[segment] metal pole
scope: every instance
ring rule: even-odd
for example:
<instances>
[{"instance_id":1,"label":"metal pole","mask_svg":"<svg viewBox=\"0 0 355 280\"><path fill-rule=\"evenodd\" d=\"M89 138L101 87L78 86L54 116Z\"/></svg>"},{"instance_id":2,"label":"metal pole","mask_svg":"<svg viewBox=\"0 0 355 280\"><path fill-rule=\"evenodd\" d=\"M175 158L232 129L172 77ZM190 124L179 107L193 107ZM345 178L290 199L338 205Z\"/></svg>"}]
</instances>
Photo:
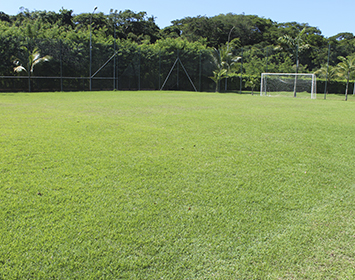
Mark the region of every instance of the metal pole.
<instances>
[{"instance_id":1,"label":"metal pole","mask_svg":"<svg viewBox=\"0 0 355 280\"><path fill-rule=\"evenodd\" d=\"M233 26L230 31L228 37L228 41L227 48L229 51L229 45L231 33L232 31L236 26Z\"/></svg>"},{"instance_id":2,"label":"metal pole","mask_svg":"<svg viewBox=\"0 0 355 280\"><path fill-rule=\"evenodd\" d=\"M61 75L60 81L61 87L61 91L63 91L63 63L62 59L63 61L62 52L62 40L58 41L60 42L60 77Z\"/></svg>"},{"instance_id":3,"label":"metal pole","mask_svg":"<svg viewBox=\"0 0 355 280\"><path fill-rule=\"evenodd\" d=\"M262 89L265 88L265 97L267 93L266 88L267 90L267 83L266 78L264 82L264 78L263 75L262 73L261 80L261 87L260 89L262 93ZM269 51L269 47L267 47L266 50L266 67L265 71L267 74L268 70L268 61Z\"/></svg>"},{"instance_id":4,"label":"metal pole","mask_svg":"<svg viewBox=\"0 0 355 280\"><path fill-rule=\"evenodd\" d=\"M240 78L240 95L242 92L242 78L243 64L243 48L241 48L241 63Z\"/></svg>"},{"instance_id":5,"label":"metal pole","mask_svg":"<svg viewBox=\"0 0 355 280\"><path fill-rule=\"evenodd\" d=\"M116 54L116 22L117 10L115 10L114 13L114 21L113 19L114 27L114 54ZM116 68L116 55L114 56L113 67L113 90L117 89L116 88L116 72L115 74ZM110 13L113 13L113 9L112 10L111 8Z\"/></svg>"},{"instance_id":6,"label":"metal pole","mask_svg":"<svg viewBox=\"0 0 355 280\"><path fill-rule=\"evenodd\" d=\"M201 56L201 52L202 52L200 49L199 56L199 90L201 93L201 81L202 69Z\"/></svg>"},{"instance_id":7,"label":"metal pole","mask_svg":"<svg viewBox=\"0 0 355 280\"><path fill-rule=\"evenodd\" d=\"M267 47L266 50L266 71L265 71L267 74L268 70L268 53L269 47Z\"/></svg>"},{"instance_id":8,"label":"metal pole","mask_svg":"<svg viewBox=\"0 0 355 280\"><path fill-rule=\"evenodd\" d=\"M324 95L324 99L326 99L327 87L328 75L329 67L330 51L330 43L329 41L328 49L328 53L327 66L326 79L325 84Z\"/></svg>"},{"instance_id":9,"label":"metal pole","mask_svg":"<svg viewBox=\"0 0 355 280\"><path fill-rule=\"evenodd\" d=\"M177 90L179 90L179 63L177 66ZM180 60L179 55L179 49L177 49L177 60Z\"/></svg>"},{"instance_id":10,"label":"metal pole","mask_svg":"<svg viewBox=\"0 0 355 280\"><path fill-rule=\"evenodd\" d=\"M294 92L293 97L296 97L297 87L297 77L299 65L299 37L298 39L296 49L296 73L294 83Z\"/></svg>"},{"instance_id":11,"label":"metal pole","mask_svg":"<svg viewBox=\"0 0 355 280\"><path fill-rule=\"evenodd\" d=\"M95 6L93 11L90 16L90 55L89 78L90 79L89 82L89 89L91 92L92 88L92 73L91 75L92 71L92 17L94 13L97 9L97 6Z\"/></svg>"},{"instance_id":12,"label":"metal pole","mask_svg":"<svg viewBox=\"0 0 355 280\"><path fill-rule=\"evenodd\" d=\"M28 71L28 80L29 92L31 92L31 74L30 73L32 72Z\"/></svg>"},{"instance_id":13,"label":"metal pole","mask_svg":"<svg viewBox=\"0 0 355 280\"><path fill-rule=\"evenodd\" d=\"M141 63L141 49L139 46L138 51L138 60L139 58L138 65L138 90L141 90L141 77L140 73Z\"/></svg>"},{"instance_id":14,"label":"metal pole","mask_svg":"<svg viewBox=\"0 0 355 280\"><path fill-rule=\"evenodd\" d=\"M180 58L177 58L174 63L170 70L170 71L167 76L161 88L159 89L162 90L170 76L170 75L179 59Z\"/></svg>"},{"instance_id":15,"label":"metal pole","mask_svg":"<svg viewBox=\"0 0 355 280\"><path fill-rule=\"evenodd\" d=\"M159 84L158 87L160 90L161 82L161 50L159 50L159 69L158 84Z\"/></svg>"},{"instance_id":16,"label":"metal pole","mask_svg":"<svg viewBox=\"0 0 355 280\"><path fill-rule=\"evenodd\" d=\"M227 50L228 53L229 49L230 38L232 31L236 26L237 25L233 26L230 30L229 34L228 35ZM225 91L227 91L227 81L228 77L226 77L225 80Z\"/></svg>"},{"instance_id":17,"label":"metal pole","mask_svg":"<svg viewBox=\"0 0 355 280\"><path fill-rule=\"evenodd\" d=\"M119 70L121 65L121 59L122 53L121 56L118 57L118 67L117 71L118 69L117 77L118 81L117 79L117 84L118 86L117 85L118 90L120 90L122 86L121 83L121 76L123 76L119 74Z\"/></svg>"}]
</instances>

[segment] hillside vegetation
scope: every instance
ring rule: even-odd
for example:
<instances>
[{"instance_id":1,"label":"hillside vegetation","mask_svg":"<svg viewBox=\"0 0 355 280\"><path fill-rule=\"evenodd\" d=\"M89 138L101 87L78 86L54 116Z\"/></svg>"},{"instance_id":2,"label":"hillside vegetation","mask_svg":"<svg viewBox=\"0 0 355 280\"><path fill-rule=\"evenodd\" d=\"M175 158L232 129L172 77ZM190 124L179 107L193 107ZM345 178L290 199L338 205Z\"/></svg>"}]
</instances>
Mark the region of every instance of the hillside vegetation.
<instances>
[{"instance_id":1,"label":"hillside vegetation","mask_svg":"<svg viewBox=\"0 0 355 280\"><path fill-rule=\"evenodd\" d=\"M54 59L44 67L39 66L36 75L87 77L90 57L90 32L92 32L92 57L93 69L97 70L117 51L116 59L125 62L135 60L133 67L126 65L116 71L117 75L132 73L131 76L139 76L137 62L147 64L140 72L145 73L163 61L165 54L169 65L164 72L168 72L175 59L179 56L178 50L186 51L191 57L185 60L198 62L200 55L225 48L234 55L242 58L233 70L235 74L260 77L260 72L314 72L327 65L336 66L340 61L339 56L346 57L352 56L355 51L355 42L354 35L350 33L340 33L328 38L324 37L319 29L304 23L291 22L281 23L254 15L228 13L210 17L203 16L187 17L172 21L171 25L162 29L157 26L153 16L148 16L146 12L135 12L128 10L108 14L100 13L86 13L75 15L72 10L61 9L59 13L44 11L29 11L25 9L13 16L0 12L0 76L14 75L14 59L24 54L24 48L31 50L37 47L43 55L50 55ZM215 66L208 68L210 63L206 57L202 57L202 66L194 65L190 69L202 68L203 73L194 80L209 79ZM300 48L296 43L284 44L286 38L290 42L301 34L306 48ZM157 80L154 85L148 84L145 88L158 89ZM343 92L344 84L340 90L337 85L332 92ZM102 76L111 77L112 69ZM345 77L334 77L333 79L345 79ZM150 75L157 77L159 72ZM234 77L229 73L229 79ZM188 72L194 71L187 68ZM213 85L206 88L212 89Z\"/></svg>"}]
</instances>

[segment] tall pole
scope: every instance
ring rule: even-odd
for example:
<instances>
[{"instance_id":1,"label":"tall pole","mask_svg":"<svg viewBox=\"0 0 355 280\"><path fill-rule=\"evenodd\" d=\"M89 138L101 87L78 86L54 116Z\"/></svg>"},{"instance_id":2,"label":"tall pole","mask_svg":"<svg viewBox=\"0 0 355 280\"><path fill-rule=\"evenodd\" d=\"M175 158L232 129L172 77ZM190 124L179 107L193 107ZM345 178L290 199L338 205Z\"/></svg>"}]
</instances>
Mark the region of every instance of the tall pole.
<instances>
[{"instance_id":1,"label":"tall pole","mask_svg":"<svg viewBox=\"0 0 355 280\"><path fill-rule=\"evenodd\" d=\"M261 76L261 93L263 88L265 89L265 96L266 94L267 83L266 78L264 82L264 80L263 73ZM268 61L269 49L267 46L266 51L266 67L265 72L268 73ZM265 85L263 84L265 83ZM264 85L264 88L263 86Z\"/></svg>"},{"instance_id":2,"label":"tall pole","mask_svg":"<svg viewBox=\"0 0 355 280\"><path fill-rule=\"evenodd\" d=\"M141 90L141 79L140 75L141 61L141 50L139 47L138 52L139 59L138 68L138 90Z\"/></svg>"},{"instance_id":3,"label":"tall pole","mask_svg":"<svg viewBox=\"0 0 355 280\"><path fill-rule=\"evenodd\" d=\"M242 79L243 73L242 75L243 71L243 48L241 48L241 61L240 76L240 95L242 92Z\"/></svg>"},{"instance_id":4,"label":"tall pole","mask_svg":"<svg viewBox=\"0 0 355 280\"><path fill-rule=\"evenodd\" d=\"M228 53L229 51L229 46L230 38L232 31L236 26L233 26L230 30L229 34L228 35L227 50ZM226 77L225 80L225 91L227 91L227 81L228 77Z\"/></svg>"},{"instance_id":5,"label":"tall pole","mask_svg":"<svg viewBox=\"0 0 355 280\"><path fill-rule=\"evenodd\" d=\"M97 6L95 6L93 11L90 16L90 50L90 58L89 75L89 89L91 92L92 88L92 17L94 13L97 9Z\"/></svg>"},{"instance_id":6,"label":"tall pole","mask_svg":"<svg viewBox=\"0 0 355 280\"><path fill-rule=\"evenodd\" d=\"M296 97L297 87L297 78L298 74L299 62L299 38L296 46L296 73L294 83L294 90L293 97Z\"/></svg>"},{"instance_id":7,"label":"tall pole","mask_svg":"<svg viewBox=\"0 0 355 280\"><path fill-rule=\"evenodd\" d=\"M324 95L324 99L326 99L327 89L328 74L329 68L330 51L330 42L329 40L328 51L327 66L326 78L325 83Z\"/></svg>"},{"instance_id":8,"label":"tall pole","mask_svg":"<svg viewBox=\"0 0 355 280\"><path fill-rule=\"evenodd\" d=\"M233 26L230 30L228 37L228 40L227 47L229 51L229 46L230 38L232 31L236 26L237 25Z\"/></svg>"},{"instance_id":9,"label":"tall pole","mask_svg":"<svg viewBox=\"0 0 355 280\"><path fill-rule=\"evenodd\" d=\"M268 70L268 52L269 48L267 46L266 48L266 67L265 71L267 74Z\"/></svg>"},{"instance_id":10,"label":"tall pole","mask_svg":"<svg viewBox=\"0 0 355 280\"><path fill-rule=\"evenodd\" d=\"M177 90L179 90L179 62L177 65ZM178 62L180 58L179 57L179 49L177 49L177 60Z\"/></svg>"},{"instance_id":11,"label":"tall pole","mask_svg":"<svg viewBox=\"0 0 355 280\"><path fill-rule=\"evenodd\" d=\"M117 89L116 88L116 54L114 57L113 74L113 90ZM114 55L116 52L116 22L117 10L115 10L114 15ZM111 9L110 11L112 14L113 10L113 9Z\"/></svg>"},{"instance_id":12,"label":"tall pole","mask_svg":"<svg viewBox=\"0 0 355 280\"><path fill-rule=\"evenodd\" d=\"M63 91L63 63L62 59L63 61L62 54L62 40L59 40L60 46L60 78L61 76L60 80L61 92Z\"/></svg>"},{"instance_id":13,"label":"tall pole","mask_svg":"<svg viewBox=\"0 0 355 280\"><path fill-rule=\"evenodd\" d=\"M201 52L202 52L200 49L199 56L199 90L201 93L201 83L202 69L201 56ZM355 88L354 89L355 91Z\"/></svg>"},{"instance_id":14,"label":"tall pole","mask_svg":"<svg viewBox=\"0 0 355 280\"><path fill-rule=\"evenodd\" d=\"M159 50L159 69L158 84L158 89L162 88L161 87L161 50Z\"/></svg>"}]
</instances>

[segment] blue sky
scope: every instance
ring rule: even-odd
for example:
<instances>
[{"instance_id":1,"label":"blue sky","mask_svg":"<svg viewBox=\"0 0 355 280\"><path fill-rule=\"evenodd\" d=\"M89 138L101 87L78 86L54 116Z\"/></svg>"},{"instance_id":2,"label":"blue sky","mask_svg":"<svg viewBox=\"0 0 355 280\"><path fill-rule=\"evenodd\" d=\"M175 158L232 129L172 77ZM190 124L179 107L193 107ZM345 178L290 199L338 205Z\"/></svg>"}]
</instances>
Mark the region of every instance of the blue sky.
<instances>
[{"instance_id":1,"label":"blue sky","mask_svg":"<svg viewBox=\"0 0 355 280\"><path fill-rule=\"evenodd\" d=\"M98 11L108 14L111 8L119 10L129 9L136 12L143 11L147 12L148 16L152 16L156 17L156 22L160 28L170 25L172 20L179 19L189 16L193 17L200 15L209 17L223 13L223 14L231 12L237 14L257 15L278 22L288 22L295 21L301 23L307 23L320 29L325 37L329 37L341 32L348 32L355 33L355 22L354 18L355 8L355 0L340 0L336 1L324 0L300 0L296 1L262 0L246 0L242 1L232 0L217 1L205 0L177 0L173 1L153 0L146 1L142 0L116 1L100 0L87 0L71 1L67 0L55 1L34 0L28 1L21 1L2 0L0 6L0 10L10 15L14 15L18 13L21 6L27 8L31 11L36 10L42 10L58 12L62 7L69 10L73 10L75 14L86 12L91 12L95 6L98 6Z\"/></svg>"}]
</instances>

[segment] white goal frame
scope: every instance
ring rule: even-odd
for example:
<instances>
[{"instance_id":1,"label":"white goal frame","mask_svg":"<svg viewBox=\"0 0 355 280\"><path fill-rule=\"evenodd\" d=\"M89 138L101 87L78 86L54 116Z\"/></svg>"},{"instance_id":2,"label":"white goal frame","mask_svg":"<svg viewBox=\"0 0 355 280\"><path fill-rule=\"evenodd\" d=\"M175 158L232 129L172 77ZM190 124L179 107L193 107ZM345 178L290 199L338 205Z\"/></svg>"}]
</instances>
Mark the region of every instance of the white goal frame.
<instances>
[{"instance_id":1,"label":"white goal frame","mask_svg":"<svg viewBox=\"0 0 355 280\"><path fill-rule=\"evenodd\" d=\"M294 93L294 97L296 97L296 87L298 78L301 76L309 77L311 85L310 86L311 99L316 99L316 76L315 74L307 73L263 73L262 72L261 77L260 96L268 96L267 86L267 82L266 80L267 76L287 76L294 77L294 90L293 88Z\"/></svg>"}]
</instances>

